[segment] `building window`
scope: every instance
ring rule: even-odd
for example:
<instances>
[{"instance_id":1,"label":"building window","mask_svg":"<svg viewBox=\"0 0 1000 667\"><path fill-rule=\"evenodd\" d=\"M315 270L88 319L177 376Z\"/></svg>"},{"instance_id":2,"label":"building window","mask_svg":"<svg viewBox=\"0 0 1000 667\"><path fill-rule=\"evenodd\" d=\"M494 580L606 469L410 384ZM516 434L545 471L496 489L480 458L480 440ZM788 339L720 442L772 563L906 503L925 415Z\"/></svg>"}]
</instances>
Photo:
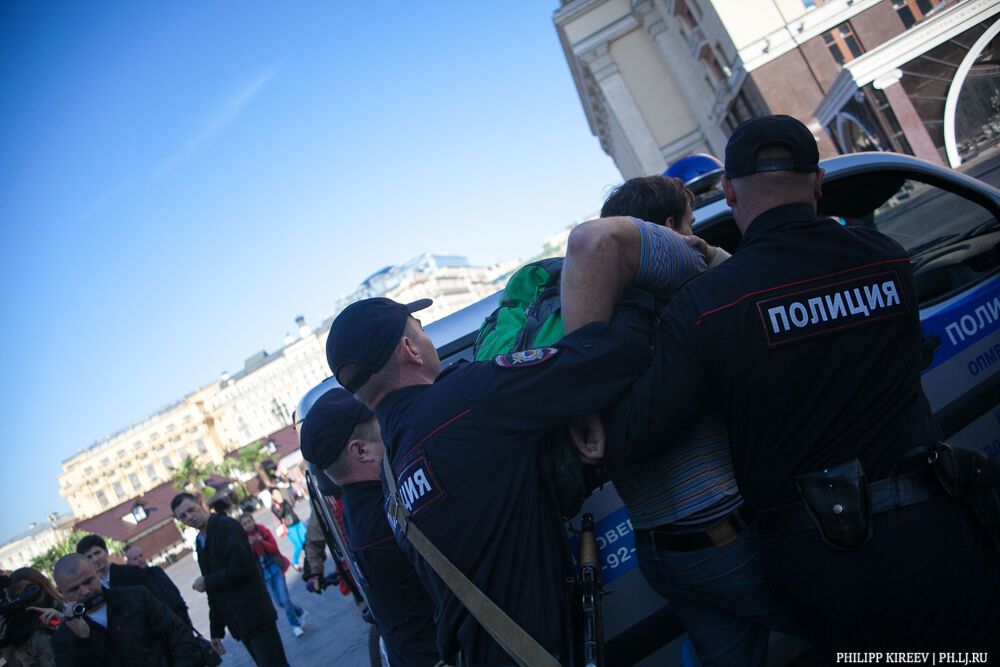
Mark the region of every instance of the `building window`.
<instances>
[{"instance_id":1,"label":"building window","mask_svg":"<svg viewBox=\"0 0 1000 667\"><path fill-rule=\"evenodd\" d=\"M88 466L83 473L87 476L91 476L95 473L93 467Z\"/></svg>"},{"instance_id":2,"label":"building window","mask_svg":"<svg viewBox=\"0 0 1000 667\"><path fill-rule=\"evenodd\" d=\"M133 488L136 492L140 491L141 487L140 481L138 475L135 473L131 473L128 475L128 479Z\"/></svg>"},{"instance_id":3,"label":"building window","mask_svg":"<svg viewBox=\"0 0 1000 667\"><path fill-rule=\"evenodd\" d=\"M901 20L905 28L909 28L921 21L939 4L941 0L893 0L893 6Z\"/></svg>"},{"instance_id":4,"label":"building window","mask_svg":"<svg viewBox=\"0 0 1000 667\"><path fill-rule=\"evenodd\" d=\"M117 451L116 455L118 459L122 459L126 458L127 454L126 450L122 449Z\"/></svg>"},{"instance_id":5,"label":"building window","mask_svg":"<svg viewBox=\"0 0 1000 667\"><path fill-rule=\"evenodd\" d=\"M168 456L161 457L161 461L166 469L168 470L172 469L173 465L171 458Z\"/></svg>"},{"instance_id":6,"label":"building window","mask_svg":"<svg viewBox=\"0 0 1000 667\"><path fill-rule=\"evenodd\" d=\"M198 453L207 453L207 448L203 439L199 439L195 441Z\"/></svg>"},{"instance_id":7,"label":"building window","mask_svg":"<svg viewBox=\"0 0 1000 667\"><path fill-rule=\"evenodd\" d=\"M145 471L151 482L157 481L158 477L156 473L155 469L153 465L148 465L145 467Z\"/></svg>"},{"instance_id":8,"label":"building window","mask_svg":"<svg viewBox=\"0 0 1000 667\"><path fill-rule=\"evenodd\" d=\"M102 468L107 468L110 464L110 460L107 458L105 458L101 460L100 464Z\"/></svg>"},{"instance_id":9,"label":"building window","mask_svg":"<svg viewBox=\"0 0 1000 667\"><path fill-rule=\"evenodd\" d=\"M136 441L132 443L132 447L134 450L138 450L142 448L142 444L141 441Z\"/></svg>"},{"instance_id":10,"label":"building window","mask_svg":"<svg viewBox=\"0 0 1000 667\"><path fill-rule=\"evenodd\" d=\"M102 508L105 508L110 504L103 490L98 490L96 496Z\"/></svg>"},{"instance_id":11,"label":"building window","mask_svg":"<svg viewBox=\"0 0 1000 667\"><path fill-rule=\"evenodd\" d=\"M713 51L708 45L704 45L701 50L699 57L705 64L714 79L716 83L726 78L726 76Z\"/></svg>"},{"instance_id":12,"label":"building window","mask_svg":"<svg viewBox=\"0 0 1000 667\"><path fill-rule=\"evenodd\" d=\"M913 151L885 94L880 90L871 86L865 89L870 103L877 115L882 121L884 130L887 134L893 150L913 155Z\"/></svg>"},{"instance_id":13,"label":"building window","mask_svg":"<svg viewBox=\"0 0 1000 667\"><path fill-rule=\"evenodd\" d=\"M121 482L114 482L113 489L118 499L123 499L127 496L123 486Z\"/></svg>"},{"instance_id":14,"label":"building window","mask_svg":"<svg viewBox=\"0 0 1000 667\"><path fill-rule=\"evenodd\" d=\"M745 89L741 89L732 102L728 110L723 123L723 128L727 134L731 134L739 124L751 119L757 115L754 111L754 107Z\"/></svg>"},{"instance_id":15,"label":"building window","mask_svg":"<svg viewBox=\"0 0 1000 667\"><path fill-rule=\"evenodd\" d=\"M822 37L831 54L838 64L842 65L861 55L863 51L848 23L844 23L830 31L823 34Z\"/></svg>"},{"instance_id":16,"label":"building window","mask_svg":"<svg viewBox=\"0 0 1000 667\"><path fill-rule=\"evenodd\" d=\"M812 9L823 4L825 0L802 0L803 5L807 9Z\"/></svg>"},{"instance_id":17,"label":"building window","mask_svg":"<svg viewBox=\"0 0 1000 667\"><path fill-rule=\"evenodd\" d=\"M697 24L696 20L686 3L685 0L676 0L674 14L682 19L686 23L689 28L695 28Z\"/></svg>"}]
</instances>

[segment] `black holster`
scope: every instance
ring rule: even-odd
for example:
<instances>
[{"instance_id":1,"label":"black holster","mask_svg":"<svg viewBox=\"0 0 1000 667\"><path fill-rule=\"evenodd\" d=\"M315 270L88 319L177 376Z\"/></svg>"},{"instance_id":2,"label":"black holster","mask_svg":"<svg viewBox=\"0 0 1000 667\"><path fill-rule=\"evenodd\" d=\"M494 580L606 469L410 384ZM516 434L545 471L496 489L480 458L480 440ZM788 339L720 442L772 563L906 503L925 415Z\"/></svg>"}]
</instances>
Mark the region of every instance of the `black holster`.
<instances>
[{"instance_id":1,"label":"black holster","mask_svg":"<svg viewBox=\"0 0 1000 667\"><path fill-rule=\"evenodd\" d=\"M927 458L938 480L948 495L960 498L968 504L993 541L995 547L1000 553L1000 460L992 459L980 451L962 447L953 447L945 443L939 443L930 449Z\"/></svg>"},{"instance_id":2,"label":"black holster","mask_svg":"<svg viewBox=\"0 0 1000 667\"><path fill-rule=\"evenodd\" d=\"M796 476L795 481L809 516L817 528L824 542L833 549L841 551L851 551L864 546L872 536L873 526L871 500L865 475L859 460L854 460L816 472Z\"/></svg>"}]
</instances>

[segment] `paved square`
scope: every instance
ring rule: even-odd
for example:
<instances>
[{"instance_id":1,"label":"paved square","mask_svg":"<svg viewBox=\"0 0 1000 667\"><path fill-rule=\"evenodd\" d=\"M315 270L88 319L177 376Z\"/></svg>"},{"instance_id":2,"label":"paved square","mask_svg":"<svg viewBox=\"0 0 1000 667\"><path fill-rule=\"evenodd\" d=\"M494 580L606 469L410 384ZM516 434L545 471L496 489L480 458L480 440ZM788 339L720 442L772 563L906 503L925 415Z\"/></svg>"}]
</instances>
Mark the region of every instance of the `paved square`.
<instances>
[{"instance_id":1,"label":"paved square","mask_svg":"<svg viewBox=\"0 0 1000 667\"><path fill-rule=\"evenodd\" d=\"M277 624L291 667L307 667L333 665L348 667L366 667L370 664L368 658L368 634L370 626L364 622L351 597L342 596L338 589L330 588L321 595L308 593L300 574L290 568L286 576L290 595L293 601L308 612L304 635L298 639L293 635L283 610L279 609ZM190 554L165 569L167 573L178 587L190 608L190 615L196 627L207 636L209 629L207 597L191 589L192 582L201 574L194 557ZM224 643L227 651L222 664L229 667L253 667L254 663L244 647L227 634ZM274 516L267 510L255 514L256 520L274 532L276 528ZM308 501L300 501L294 509L302 521L308 521L310 507ZM277 538L281 552L291 559L292 543L286 538ZM330 572L333 566L328 553L325 571Z\"/></svg>"}]
</instances>

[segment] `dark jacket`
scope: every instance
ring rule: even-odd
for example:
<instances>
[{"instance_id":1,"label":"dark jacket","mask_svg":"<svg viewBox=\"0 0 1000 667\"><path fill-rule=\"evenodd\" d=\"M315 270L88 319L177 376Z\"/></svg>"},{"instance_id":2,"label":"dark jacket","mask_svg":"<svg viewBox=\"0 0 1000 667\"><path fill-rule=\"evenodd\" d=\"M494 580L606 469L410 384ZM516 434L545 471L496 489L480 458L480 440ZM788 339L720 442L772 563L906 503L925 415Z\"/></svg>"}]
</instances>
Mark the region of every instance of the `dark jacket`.
<instances>
[{"instance_id":1,"label":"dark jacket","mask_svg":"<svg viewBox=\"0 0 1000 667\"><path fill-rule=\"evenodd\" d=\"M137 586L142 586L150 588L147 572L141 568L135 566L112 563L109 566L109 582L108 587Z\"/></svg>"},{"instance_id":2,"label":"dark jacket","mask_svg":"<svg viewBox=\"0 0 1000 667\"><path fill-rule=\"evenodd\" d=\"M210 612L210 637L223 638L226 626L234 638L238 640L259 633L275 623L277 615L265 586L257 560L252 551L245 532L239 522L225 515L213 514L207 522L204 547L199 537L197 548L199 566L204 579Z\"/></svg>"},{"instance_id":3,"label":"dark jacket","mask_svg":"<svg viewBox=\"0 0 1000 667\"><path fill-rule=\"evenodd\" d=\"M167 574L160 567L151 566L146 569L151 589L155 596L173 611L188 625L192 625L188 612L188 607L179 590Z\"/></svg>"},{"instance_id":4,"label":"dark jacket","mask_svg":"<svg viewBox=\"0 0 1000 667\"><path fill-rule=\"evenodd\" d=\"M186 603L177 588L161 568L151 566L145 569L134 566L116 564L112 563L109 568L109 587L116 588L123 586L143 586L175 613L187 624L191 625Z\"/></svg>"},{"instance_id":5,"label":"dark jacket","mask_svg":"<svg viewBox=\"0 0 1000 667\"><path fill-rule=\"evenodd\" d=\"M121 587L104 591L107 610L108 627L104 628L86 616L91 635L84 639L77 637L67 625L61 626L51 638L57 667L89 667L99 665L112 665L144 667L197 667L201 666L200 651L189 627L144 587Z\"/></svg>"}]
</instances>

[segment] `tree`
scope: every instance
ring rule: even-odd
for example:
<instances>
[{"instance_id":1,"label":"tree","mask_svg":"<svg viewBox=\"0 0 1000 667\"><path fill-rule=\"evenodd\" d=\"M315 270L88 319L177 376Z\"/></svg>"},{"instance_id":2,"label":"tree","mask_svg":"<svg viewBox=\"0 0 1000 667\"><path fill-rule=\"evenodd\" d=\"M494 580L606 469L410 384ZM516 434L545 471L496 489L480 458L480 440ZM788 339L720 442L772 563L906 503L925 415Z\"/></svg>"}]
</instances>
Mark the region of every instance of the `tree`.
<instances>
[{"instance_id":1,"label":"tree","mask_svg":"<svg viewBox=\"0 0 1000 667\"><path fill-rule=\"evenodd\" d=\"M76 545L88 533L78 530L74 530L61 541L42 554L31 561L31 566L45 574L51 578L52 569L57 561L67 554L76 553ZM109 553L122 553L125 544L119 541L104 537Z\"/></svg>"},{"instance_id":2,"label":"tree","mask_svg":"<svg viewBox=\"0 0 1000 667\"><path fill-rule=\"evenodd\" d=\"M186 491L207 496L215 495L215 489L205 482L215 471L213 466L203 463L193 456L189 455L183 459L178 467L173 471L172 478L174 488L179 491Z\"/></svg>"},{"instance_id":3,"label":"tree","mask_svg":"<svg viewBox=\"0 0 1000 667\"><path fill-rule=\"evenodd\" d=\"M266 460L270 458L262 440L259 440L239 450L235 458L236 462L235 466L239 471L243 473L256 475L260 478L261 472L260 465ZM262 478L262 481L268 481Z\"/></svg>"},{"instance_id":4,"label":"tree","mask_svg":"<svg viewBox=\"0 0 1000 667\"><path fill-rule=\"evenodd\" d=\"M261 464L270 458L263 440L259 440L238 450L235 456L225 460L216 467L216 472L225 477L236 477L239 484L241 500L249 497L245 476L249 475L258 477L266 486L267 480L262 471Z\"/></svg>"}]
</instances>

